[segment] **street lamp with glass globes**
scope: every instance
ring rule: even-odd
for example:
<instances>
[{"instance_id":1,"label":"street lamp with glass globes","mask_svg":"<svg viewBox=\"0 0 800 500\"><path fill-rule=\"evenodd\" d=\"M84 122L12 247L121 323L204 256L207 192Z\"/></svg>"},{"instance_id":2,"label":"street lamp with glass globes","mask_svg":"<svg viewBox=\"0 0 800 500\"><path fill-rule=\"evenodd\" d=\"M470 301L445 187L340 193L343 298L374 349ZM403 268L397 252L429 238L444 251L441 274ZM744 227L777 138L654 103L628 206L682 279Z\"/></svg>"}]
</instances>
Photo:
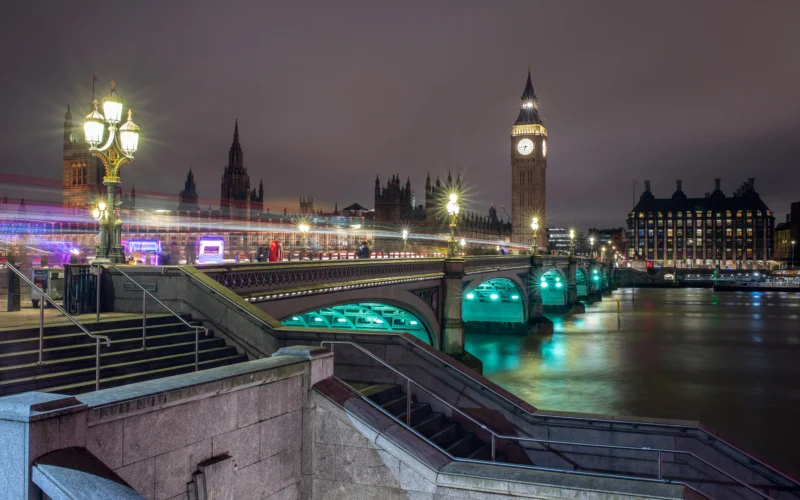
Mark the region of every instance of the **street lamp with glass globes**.
<instances>
[{"instance_id":1,"label":"street lamp with glass globes","mask_svg":"<svg viewBox=\"0 0 800 500\"><path fill-rule=\"evenodd\" d=\"M137 151L140 129L132 120L132 110L128 110L127 121L117 129L117 124L121 121L123 105L116 93L115 82L111 81L111 92L102 99L103 114L98 109L98 101L93 102L94 108L86 117L84 123L85 140L89 145L89 151L103 163L105 171L103 183L107 188L107 202L100 202L92 212L93 217L101 224L100 240L96 252L96 258L107 258L115 263L124 262L124 255L121 244L121 235L122 223L115 211L116 204L115 199L117 187L120 183L120 166L133 160L133 154ZM105 125L109 131L107 139L103 142Z\"/></svg>"},{"instance_id":2,"label":"street lamp with glass globes","mask_svg":"<svg viewBox=\"0 0 800 500\"><path fill-rule=\"evenodd\" d=\"M532 218L531 227L533 232L532 247L532 254L536 255L538 248L537 241L537 237L539 226L538 220L537 216Z\"/></svg>"},{"instance_id":3,"label":"street lamp with glass globes","mask_svg":"<svg viewBox=\"0 0 800 500\"><path fill-rule=\"evenodd\" d=\"M795 250L795 240L791 240L792 251L791 254L791 267L794 268Z\"/></svg>"},{"instance_id":4,"label":"street lamp with glass globes","mask_svg":"<svg viewBox=\"0 0 800 500\"><path fill-rule=\"evenodd\" d=\"M594 236L590 236L589 238L590 248L590 258L593 258L593 247L595 240Z\"/></svg>"},{"instance_id":5,"label":"street lamp with glass globes","mask_svg":"<svg viewBox=\"0 0 800 500\"><path fill-rule=\"evenodd\" d=\"M571 250L570 255L573 255L575 247L574 243L575 237L575 233L574 229L570 229L569 234L570 241L571 245Z\"/></svg>"},{"instance_id":6,"label":"street lamp with glass globes","mask_svg":"<svg viewBox=\"0 0 800 500\"><path fill-rule=\"evenodd\" d=\"M457 254L457 243L455 237L455 232L457 216L459 212L458 197L457 193L449 193L449 200L446 206L447 212L450 217L450 238L448 246L448 258L454 258Z\"/></svg>"},{"instance_id":7,"label":"street lamp with glass globes","mask_svg":"<svg viewBox=\"0 0 800 500\"><path fill-rule=\"evenodd\" d=\"M409 233L408 229L403 229L401 233L403 242L403 247L405 248L407 241Z\"/></svg>"},{"instance_id":8,"label":"street lamp with glass globes","mask_svg":"<svg viewBox=\"0 0 800 500\"><path fill-rule=\"evenodd\" d=\"M308 223L304 222L300 222L297 226L298 230L301 232L303 239L303 253L307 252L307 234L310 229L310 225Z\"/></svg>"}]
</instances>

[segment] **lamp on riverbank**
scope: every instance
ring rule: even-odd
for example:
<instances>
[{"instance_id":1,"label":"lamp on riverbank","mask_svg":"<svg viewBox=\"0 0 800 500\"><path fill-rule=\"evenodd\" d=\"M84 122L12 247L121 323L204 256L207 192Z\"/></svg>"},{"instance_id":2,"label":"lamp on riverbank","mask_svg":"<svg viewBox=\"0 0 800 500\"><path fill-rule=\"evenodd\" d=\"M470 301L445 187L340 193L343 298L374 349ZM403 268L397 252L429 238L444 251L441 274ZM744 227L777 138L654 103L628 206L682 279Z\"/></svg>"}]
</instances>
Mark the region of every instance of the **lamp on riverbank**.
<instances>
[{"instance_id":1,"label":"lamp on riverbank","mask_svg":"<svg viewBox=\"0 0 800 500\"><path fill-rule=\"evenodd\" d=\"M449 200L446 206L447 212L450 217L450 238L448 246L448 258L452 258L456 256L458 251L455 236L455 232L457 216L459 212L458 195L454 192L449 194Z\"/></svg>"},{"instance_id":2,"label":"lamp on riverbank","mask_svg":"<svg viewBox=\"0 0 800 500\"><path fill-rule=\"evenodd\" d=\"M539 225L537 217L533 217L531 224L532 232L533 230L532 249L532 253L536 256L537 250L537 237Z\"/></svg>"},{"instance_id":3,"label":"lamp on riverbank","mask_svg":"<svg viewBox=\"0 0 800 500\"><path fill-rule=\"evenodd\" d=\"M137 151L140 129L132 120L132 110L128 110L127 122L117 129L117 124L121 121L123 105L116 93L115 82L111 81L111 92L103 98L103 114L99 113L97 100L93 102L94 108L86 117L84 123L85 140L89 145L89 150L92 155L100 159L105 168L103 183L107 188L107 202L100 202L91 215L100 223L101 233L96 252L98 258L106 257L116 264L125 261L121 243L122 222L115 213L115 200L117 187L121 183L119 173L121 165L133 161L133 154ZM107 124L109 133L106 141L103 145L104 125Z\"/></svg>"},{"instance_id":4,"label":"lamp on riverbank","mask_svg":"<svg viewBox=\"0 0 800 500\"><path fill-rule=\"evenodd\" d=\"M574 251L575 247L574 245L575 233L574 229L570 229L569 232L569 236L571 244L571 250L570 255L574 255Z\"/></svg>"}]
</instances>

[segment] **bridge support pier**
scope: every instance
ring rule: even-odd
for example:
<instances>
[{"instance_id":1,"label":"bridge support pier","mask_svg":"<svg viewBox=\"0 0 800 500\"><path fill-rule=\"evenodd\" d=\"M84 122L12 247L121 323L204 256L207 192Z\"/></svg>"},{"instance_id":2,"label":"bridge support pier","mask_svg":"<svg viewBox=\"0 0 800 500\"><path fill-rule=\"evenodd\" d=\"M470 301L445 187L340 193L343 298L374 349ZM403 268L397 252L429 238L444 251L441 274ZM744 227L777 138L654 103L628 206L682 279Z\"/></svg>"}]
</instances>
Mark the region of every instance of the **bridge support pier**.
<instances>
[{"instance_id":1,"label":"bridge support pier","mask_svg":"<svg viewBox=\"0 0 800 500\"><path fill-rule=\"evenodd\" d=\"M548 335L553 334L553 323L543 313L543 303L540 290L539 278L543 264L543 260L541 255L531 255L530 266L528 276L528 317L527 322L529 329L529 333L543 334Z\"/></svg>"},{"instance_id":2,"label":"bridge support pier","mask_svg":"<svg viewBox=\"0 0 800 500\"><path fill-rule=\"evenodd\" d=\"M572 255L570 254L568 268L568 295L567 299L569 308L572 313L585 313L585 306L578 300L577 285L577 268L578 260Z\"/></svg>"},{"instance_id":3,"label":"bridge support pier","mask_svg":"<svg viewBox=\"0 0 800 500\"><path fill-rule=\"evenodd\" d=\"M475 371L482 374L482 361L464 350L464 324L462 314L462 304L463 298L462 285L466 267L466 260L459 258L449 258L444 260L444 303L441 328L442 334L441 347L444 352Z\"/></svg>"}]
</instances>

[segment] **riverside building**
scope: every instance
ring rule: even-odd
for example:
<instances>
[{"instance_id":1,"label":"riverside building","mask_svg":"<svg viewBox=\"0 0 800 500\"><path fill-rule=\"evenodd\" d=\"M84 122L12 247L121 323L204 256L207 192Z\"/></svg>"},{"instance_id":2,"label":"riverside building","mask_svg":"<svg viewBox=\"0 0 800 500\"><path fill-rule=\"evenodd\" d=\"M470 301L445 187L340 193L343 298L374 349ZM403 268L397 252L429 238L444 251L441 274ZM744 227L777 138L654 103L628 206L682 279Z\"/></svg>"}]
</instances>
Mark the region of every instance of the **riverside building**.
<instances>
[{"instance_id":1,"label":"riverside building","mask_svg":"<svg viewBox=\"0 0 800 500\"><path fill-rule=\"evenodd\" d=\"M656 198L650 190L650 181L645 181L645 189L628 219L628 256L632 264L644 267L689 267L747 269L759 269L767 267L772 258L774 216L755 190L754 179L750 177L730 198L721 191L720 179L715 179L715 190L701 198L688 198L682 189L682 181L678 180L676 190L670 198Z\"/></svg>"}]
</instances>

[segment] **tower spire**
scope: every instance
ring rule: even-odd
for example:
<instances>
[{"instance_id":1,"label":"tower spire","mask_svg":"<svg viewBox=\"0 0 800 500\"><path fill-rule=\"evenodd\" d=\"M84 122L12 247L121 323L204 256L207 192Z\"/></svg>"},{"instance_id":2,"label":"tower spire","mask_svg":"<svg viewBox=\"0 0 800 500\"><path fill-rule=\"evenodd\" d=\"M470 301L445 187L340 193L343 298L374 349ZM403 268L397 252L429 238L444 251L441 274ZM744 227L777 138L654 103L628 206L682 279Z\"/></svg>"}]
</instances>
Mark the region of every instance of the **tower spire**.
<instances>
[{"instance_id":1,"label":"tower spire","mask_svg":"<svg viewBox=\"0 0 800 500\"><path fill-rule=\"evenodd\" d=\"M525 87L521 97L521 108L520 113L515 125L524 124L536 124L543 125L542 121L539 114L537 99L533 86L531 77L530 68L529 68Z\"/></svg>"},{"instance_id":2,"label":"tower spire","mask_svg":"<svg viewBox=\"0 0 800 500\"><path fill-rule=\"evenodd\" d=\"M238 122L238 118L236 118L235 125L235 129L234 133L233 144L235 145L239 144L239 139Z\"/></svg>"}]
</instances>

